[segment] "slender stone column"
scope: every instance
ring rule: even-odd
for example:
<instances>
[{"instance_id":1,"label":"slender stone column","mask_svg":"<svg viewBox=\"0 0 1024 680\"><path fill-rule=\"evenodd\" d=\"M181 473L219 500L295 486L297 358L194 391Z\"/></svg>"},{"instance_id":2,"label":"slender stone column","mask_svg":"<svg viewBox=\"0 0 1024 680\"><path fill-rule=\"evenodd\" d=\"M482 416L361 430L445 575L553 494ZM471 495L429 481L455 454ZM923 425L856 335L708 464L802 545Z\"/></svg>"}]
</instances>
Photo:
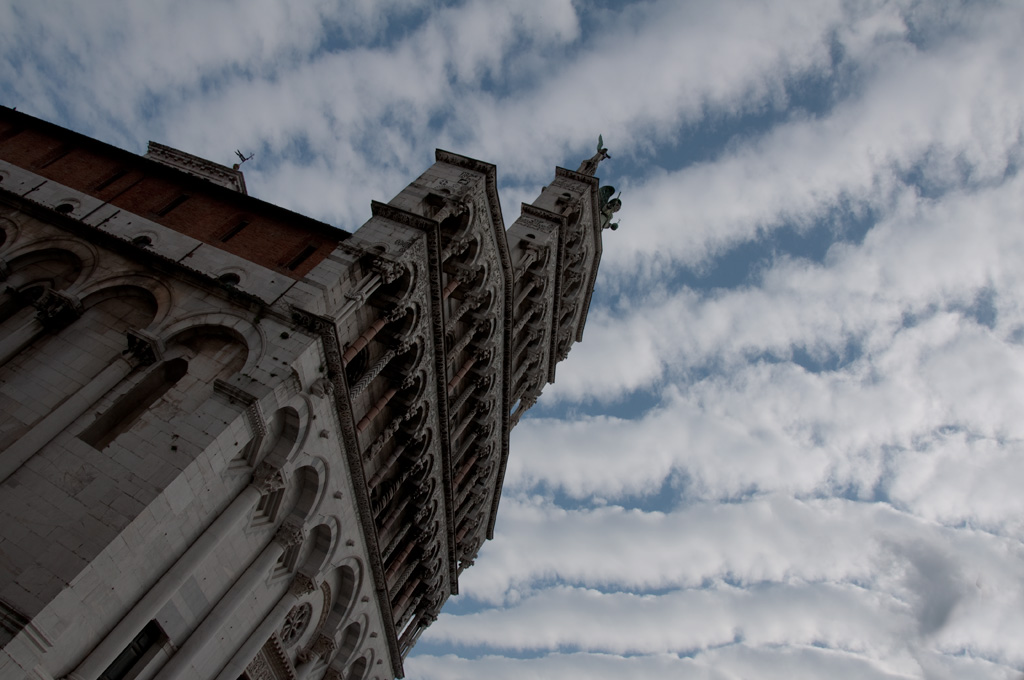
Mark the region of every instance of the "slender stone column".
<instances>
[{"instance_id":1,"label":"slender stone column","mask_svg":"<svg viewBox=\"0 0 1024 680\"><path fill-rule=\"evenodd\" d=\"M125 355L117 357L88 383L38 422L0 456L0 482L4 481L41 449L76 420L95 403L140 365L152 364L156 359L158 350L151 340L135 333L129 333L129 348Z\"/></svg>"},{"instance_id":2,"label":"slender stone column","mask_svg":"<svg viewBox=\"0 0 1024 680\"><path fill-rule=\"evenodd\" d=\"M477 460L479 454L473 454L465 463L461 465L454 481L454 486L457 488L462 482L468 474Z\"/></svg>"},{"instance_id":3,"label":"slender stone column","mask_svg":"<svg viewBox=\"0 0 1024 680\"><path fill-rule=\"evenodd\" d=\"M399 346L388 350L359 380L351 389L350 392L353 397L361 393L387 366L393 359L404 354L410 350L412 346L409 342L402 342Z\"/></svg>"},{"instance_id":4,"label":"slender stone column","mask_svg":"<svg viewBox=\"0 0 1024 680\"><path fill-rule=\"evenodd\" d=\"M462 302L448 320L445 327L446 334L454 330L457 323L468 311L479 306L482 301L482 295L471 293L464 298Z\"/></svg>"},{"instance_id":5,"label":"slender stone column","mask_svg":"<svg viewBox=\"0 0 1024 680\"><path fill-rule=\"evenodd\" d=\"M415 540L408 540L402 551L396 556L387 570L385 576L390 588L395 589L395 584L394 577L403 566L405 561L416 545Z\"/></svg>"},{"instance_id":6,"label":"slender stone column","mask_svg":"<svg viewBox=\"0 0 1024 680\"><path fill-rule=\"evenodd\" d=\"M453 393L455 388L461 381L477 361L477 356L473 355L468 358L463 365L448 383L447 388L450 397Z\"/></svg>"},{"instance_id":7,"label":"slender stone column","mask_svg":"<svg viewBox=\"0 0 1024 680\"><path fill-rule=\"evenodd\" d=\"M452 278L442 291L442 295L443 299L447 299L462 282L456 277L452 277Z\"/></svg>"},{"instance_id":8,"label":"slender stone column","mask_svg":"<svg viewBox=\"0 0 1024 680\"><path fill-rule=\"evenodd\" d=\"M466 387L458 398L449 404L449 414L456 414L472 396L478 388L478 381Z\"/></svg>"},{"instance_id":9,"label":"slender stone column","mask_svg":"<svg viewBox=\"0 0 1024 680\"><path fill-rule=\"evenodd\" d=\"M536 316L538 316L542 306L534 305L529 308L528 313L523 314L519 320L515 323L513 331L513 337L517 337L524 327Z\"/></svg>"},{"instance_id":10,"label":"slender stone column","mask_svg":"<svg viewBox=\"0 0 1024 680\"><path fill-rule=\"evenodd\" d=\"M399 503L398 507L388 514L387 518L381 527L380 536L390 538L394 525L401 516L401 514L409 504L411 500L409 496L405 496Z\"/></svg>"},{"instance_id":11,"label":"slender stone column","mask_svg":"<svg viewBox=\"0 0 1024 680\"><path fill-rule=\"evenodd\" d=\"M454 442L458 440L473 421L481 411L481 406L478 402L468 411L466 415L451 433L450 440Z\"/></svg>"},{"instance_id":12,"label":"slender stone column","mask_svg":"<svg viewBox=\"0 0 1024 680\"><path fill-rule=\"evenodd\" d=\"M266 578L275 564L288 548L302 542L304 536L302 528L294 524L286 523L279 528L274 537L231 587L156 676L154 680L175 680L187 676L193 664L211 641L216 639L221 628L230 621L240 605L251 596L252 591Z\"/></svg>"},{"instance_id":13,"label":"slender stone column","mask_svg":"<svg viewBox=\"0 0 1024 680\"><path fill-rule=\"evenodd\" d=\"M274 632L280 629L289 611L306 595L312 592L315 588L315 583L307 577L298 573L292 582L288 590L264 619L249 636L216 677L216 680L237 680L245 670L255 656Z\"/></svg>"},{"instance_id":14,"label":"slender stone column","mask_svg":"<svg viewBox=\"0 0 1024 680\"><path fill-rule=\"evenodd\" d=\"M454 361L457 356L474 338L479 330L485 327L485 323L477 322L466 331L453 345L449 350L447 356L447 362L450 363Z\"/></svg>"},{"instance_id":15,"label":"slender stone column","mask_svg":"<svg viewBox=\"0 0 1024 680\"><path fill-rule=\"evenodd\" d=\"M262 495L284 487L284 478L279 470L263 462L256 470L253 480L207 528L107 635L101 643L67 676L67 680L95 680L117 657L147 623L152 620L174 594L226 537L234 531L237 524L249 515Z\"/></svg>"},{"instance_id":16,"label":"slender stone column","mask_svg":"<svg viewBox=\"0 0 1024 680\"><path fill-rule=\"evenodd\" d=\"M397 445L394 451L367 483L367 486L371 489L375 488L390 469L406 451L408 447L407 445Z\"/></svg>"},{"instance_id":17,"label":"slender stone column","mask_svg":"<svg viewBox=\"0 0 1024 680\"><path fill-rule=\"evenodd\" d=\"M398 391L396 388L389 388L384 394L367 412L356 425L356 430L360 433L369 427L375 417L379 414Z\"/></svg>"},{"instance_id":18,"label":"slender stone column","mask_svg":"<svg viewBox=\"0 0 1024 680\"><path fill-rule=\"evenodd\" d=\"M523 288L515 298L513 304L513 310L517 310L521 304L536 286L537 282L536 278L532 278L524 283Z\"/></svg>"},{"instance_id":19,"label":"slender stone column","mask_svg":"<svg viewBox=\"0 0 1024 680\"><path fill-rule=\"evenodd\" d=\"M477 430L475 429L469 433L469 434L459 448L456 454L455 459L456 463L462 460L477 440L479 435Z\"/></svg>"}]
</instances>

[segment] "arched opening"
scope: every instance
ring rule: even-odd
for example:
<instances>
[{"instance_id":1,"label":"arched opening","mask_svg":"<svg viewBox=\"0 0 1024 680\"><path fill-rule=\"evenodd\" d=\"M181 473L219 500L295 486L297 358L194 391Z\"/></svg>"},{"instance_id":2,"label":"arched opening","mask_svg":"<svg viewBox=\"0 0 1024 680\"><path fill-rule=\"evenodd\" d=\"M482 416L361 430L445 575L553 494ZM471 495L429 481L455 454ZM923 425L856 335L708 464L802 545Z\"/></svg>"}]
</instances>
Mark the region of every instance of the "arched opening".
<instances>
[{"instance_id":1,"label":"arched opening","mask_svg":"<svg viewBox=\"0 0 1024 680\"><path fill-rule=\"evenodd\" d=\"M318 574L325 563L330 553L332 545L332 532L331 527L325 524L320 524L311 531L304 545L304 554L299 572L312 576Z\"/></svg>"},{"instance_id":2,"label":"arched opening","mask_svg":"<svg viewBox=\"0 0 1024 680\"><path fill-rule=\"evenodd\" d=\"M368 660L366 656L363 656L353 663L346 677L346 680L364 680L368 664Z\"/></svg>"},{"instance_id":3,"label":"arched opening","mask_svg":"<svg viewBox=\"0 0 1024 680\"><path fill-rule=\"evenodd\" d=\"M355 651L359 642L362 629L360 623L357 621L346 626L341 636L336 659L342 666L346 665Z\"/></svg>"},{"instance_id":4,"label":"arched opening","mask_svg":"<svg viewBox=\"0 0 1024 680\"><path fill-rule=\"evenodd\" d=\"M284 407L275 412L267 426L267 437L257 460L252 461L252 465L257 463L259 458L263 458L276 467L282 467L287 461L299 437L301 425L301 420L297 411L290 407Z\"/></svg>"},{"instance_id":5,"label":"arched opening","mask_svg":"<svg viewBox=\"0 0 1024 680\"><path fill-rule=\"evenodd\" d=\"M289 513L293 520L301 522L309 517L319 498L320 484L320 476L314 468L307 465L296 470L293 481L294 489L294 500Z\"/></svg>"}]
</instances>

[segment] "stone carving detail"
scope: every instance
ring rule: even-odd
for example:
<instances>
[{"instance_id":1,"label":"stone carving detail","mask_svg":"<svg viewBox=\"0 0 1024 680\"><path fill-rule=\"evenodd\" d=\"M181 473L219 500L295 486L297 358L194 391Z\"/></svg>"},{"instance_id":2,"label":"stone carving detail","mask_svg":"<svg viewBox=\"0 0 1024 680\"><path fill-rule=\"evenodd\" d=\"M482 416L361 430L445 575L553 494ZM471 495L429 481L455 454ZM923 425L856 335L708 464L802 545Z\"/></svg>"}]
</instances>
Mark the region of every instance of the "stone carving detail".
<instances>
[{"instance_id":1,"label":"stone carving detail","mask_svg":"<svg viewBox=\"0 0 1024 680\"><path fill-rule=\"evenodd\" d=\"M162 354L162 348L159 339L144 332L137 330L130 330L126 332L128 348L124 353L132 357L141 365L150 365L159 360Z\"/></svg>"},{"instance_id":2,"label":"stone carving detail","mask_svg":"<svg viewBox=\"0 0 1024 680\"><path fill-rule=\"evenodd\" d=\"M284 488L285 484L285 480L282 471L278 468L264 461L259 464L254 470L252 484L260 491L261 495L266 495Z\"/></svg>"},{"instance_id":3,"label":"stone carving detail","mask_svg":"<svg viewBox=\"0 0 1024 680\"><path fill-rule=\"evenodd\" d=\"M37 310L36 317L45 328L52 330L57 330L68 325L80 317L83 311L81 302L75 297L60 291L47 287L42 294L32 303Z\"/></svg>"},{"instance_id":4,"label":"stone carving detail","mask_svg":"<svg viewBox=\"0 0 1024 680\"><path fill-rule=\"evenodd\" d=\"M314 381L309 388L309 392L314 396L321 399L333 395L333 384L325 378L321 377Z\"/></svg>"},{"instance_id":5,"label":"stone carving detail","mask_svg":"<svg viewBox=\"0 0 1024 680\"><path fill-rule=\"evenodd\" d=\"M255 656L246 669L246 673L251 680L275 680L269 662L262 651Z\"/></svg>"},{"instance_id":6,"label":"stone carving detail","mask_svg":"<svg viewBox=\"0 0 1024 680\"><path fill-rule=\"evenodd\" d=\"M315 655L322 659L328 658L336 649L337 645L333 639L324 635L319 635L309 648L308 653Z\"/></svg>"},{"instance_id":7,"label":"stone carving detail","mask_svg":"<svg viewBox=\"0 0 1024 680\"><path fill-rule=\"evenodd\" d=\"M274 540L282 545L286 548L290 548L301 544L304 539L304 531L303 527L295 523L289 522L284 522L278 529L274 536Z\"/></svg>"},{"instance_id":8,"label":"stone carving detail","mask_svg":"<svg viewBox=\"0 0 1024 680\"><path fill-rule=\"evenodd\" d=\"M371 264L372 270L379 275L385 284L390 284L397 280L405 273L405 269L403 265L380 258L375 258Z\"/></svg>"},{"instance_id":9,"label":"stone carving detail","mask_svg":"<svg viewBox=\"0 0 1024 680\"><path fill-rule=\"evenodd\" d=\"M308 603L302 603L292 608L286 616L279 634L280 640L285 647L295 644L306 630L312 617L312 606Z\"/></svg>"},{"instance_id":10,"label":"stone carving detail","mask_svg":"<svg viewBox=\"0 0 1024 680\"><path fill-rule=\"evenodd\" d=\"M316 585L314 580L309 576L301 573L297 573L292 582L289 591L292 595L298 598L310 594L316 590Z\"/></svg>"}]
</instances>

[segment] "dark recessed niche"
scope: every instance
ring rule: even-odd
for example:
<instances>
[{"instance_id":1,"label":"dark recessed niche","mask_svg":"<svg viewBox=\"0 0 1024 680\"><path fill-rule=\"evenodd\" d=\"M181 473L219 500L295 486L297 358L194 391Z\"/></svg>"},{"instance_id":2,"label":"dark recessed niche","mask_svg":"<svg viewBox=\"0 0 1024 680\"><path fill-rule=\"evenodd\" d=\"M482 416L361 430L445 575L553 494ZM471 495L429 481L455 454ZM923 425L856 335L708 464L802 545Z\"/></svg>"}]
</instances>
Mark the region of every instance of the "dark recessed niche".
<instances>
[{"instance_id":1,"label":"dark recessed niche","mask_svg":"<svg viewBox=\"0 0 1024 680\"><path fill-rule=\"evenodd\" d=\"M132 244L139 247L148 247L152 245L152 240L149 236L145 235L139 235L132 239Z\"/></svg>"},{"instance_id":2,"label":"dark recessed niche","mask_svg":"<svg viewBox=\"0 0 1024 680\"><path fill-rule=\"evenodd\" d=\"M56 211L62 214L68 214L74 211L74 206L69 203L62 203L56 206Z\"/></svg>"},{"instance_id":3,"label":"dark recessed niche","mask_svg":"<svg viewBox=\"0 0 1024 680\"><path fill-rule=\"evenodd\" d=\"M240 279L239 275L235 273L230 272L220 275L218 278L219 281L227 285L235 286L240 283Z\"/></svg>"},{"instance_id":4,"label":"dark recessed niche","mask_svg":"<svg viewBox=\"0 0 1024 680\"><path fill-rule=\"evenodd\" d=\"M534 239L536 238L534 234L530 233L528 233L527 232L526 237L530 239Z\"/></svg>"}]
</instances>

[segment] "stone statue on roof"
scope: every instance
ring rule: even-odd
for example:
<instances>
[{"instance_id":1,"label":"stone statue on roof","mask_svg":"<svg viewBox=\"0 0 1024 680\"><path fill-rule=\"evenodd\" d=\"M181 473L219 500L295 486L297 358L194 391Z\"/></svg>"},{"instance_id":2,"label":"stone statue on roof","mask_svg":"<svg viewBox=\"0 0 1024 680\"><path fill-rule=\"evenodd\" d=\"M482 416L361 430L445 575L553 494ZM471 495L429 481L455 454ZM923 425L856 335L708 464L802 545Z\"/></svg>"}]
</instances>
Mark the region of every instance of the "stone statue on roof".
<instances>
[{"instance_id":1,"label":"stone statue on roof","mask_svg":"<svg viewBox=\"0 0 1024 680\"><path fill-rule=\"evenodd\" d=\"M590 158L583 161L577 171L582 174L593 176L595 175L599 164L602 160L611 158L603 144L603 136L599 135L596 154Z\"/></svg>"},{"instance_id":2,"label":"stone statue on roof","mask_svg":"<svg viewBox=\"0 0 1024 680\"><path fill-rule=\"evenodd\" d=\"M599 210L602 230L608 228L615 230L619 227L619 222L611 222L615 213L621 209L621 201L619 197L611 198L615 191L614 186L601 186L598 193L599 203Z\"/></svg>"}]
</instances>

